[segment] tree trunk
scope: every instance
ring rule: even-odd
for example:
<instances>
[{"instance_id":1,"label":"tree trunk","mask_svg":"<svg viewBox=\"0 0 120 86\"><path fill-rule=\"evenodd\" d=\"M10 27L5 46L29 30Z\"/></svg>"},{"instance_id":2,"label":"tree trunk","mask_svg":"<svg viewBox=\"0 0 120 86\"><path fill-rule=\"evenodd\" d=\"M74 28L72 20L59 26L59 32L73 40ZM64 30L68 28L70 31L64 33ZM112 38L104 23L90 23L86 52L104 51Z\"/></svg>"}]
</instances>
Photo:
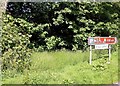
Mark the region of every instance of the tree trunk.
<instances>
[{"instance_id":1,"label":"tree trunk","mask_svg":"<svg viewBox=\"0 0 120 86\"><path fill-rule=\"evenodd\" d=\"M8 0L0 0L0 20L1 22L2 14L3 12L4 14L7 4Z\"/></svg>"}]
</instances>

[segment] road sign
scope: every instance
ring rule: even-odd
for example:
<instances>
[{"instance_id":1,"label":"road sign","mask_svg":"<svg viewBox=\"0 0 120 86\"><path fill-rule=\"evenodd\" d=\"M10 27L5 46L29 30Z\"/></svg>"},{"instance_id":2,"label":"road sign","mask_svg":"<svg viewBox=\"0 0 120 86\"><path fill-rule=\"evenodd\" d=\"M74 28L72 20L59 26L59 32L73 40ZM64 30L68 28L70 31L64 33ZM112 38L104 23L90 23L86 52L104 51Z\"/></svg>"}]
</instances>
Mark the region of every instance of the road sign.
<instances>
[{"instance_id":1,"label":"road sign","mask_svg":"<svg viewBox=\"0 0 120 86\"><path fill-rule=\"evenodd\" d=\"M88 40L88 45L92 45L101 44L113 44L117 43L117 38L115 37L89 37Z\"/></svg>"},{"instance_id":2,"label":"road sign","mask_svg":"<svg viewBox=\"0 0 120 86\"><path fill-rule=\"evenodd\" d=\"M110 37L89 37L88 40L88 45L90 45L90 59L89 60L91 61L89 61L91 65L92 61L92 45L95 45L95 49L108 49L109 53L108 52L109 56L109 60L110 62L111 54L111 44L113 44L117 43L117 39L118 38L114 37L108 36Z\"/></svg>"},{"instance_id":3,"label":"road sign","mask_svg":"<svg viewBox=\"0 0 120 86\"><path fill-rule=\"evenodd\" d=\"M108 44L98 44L100 45L95 45L95 49L108 49Z\"/></svg>"}]
</instances>

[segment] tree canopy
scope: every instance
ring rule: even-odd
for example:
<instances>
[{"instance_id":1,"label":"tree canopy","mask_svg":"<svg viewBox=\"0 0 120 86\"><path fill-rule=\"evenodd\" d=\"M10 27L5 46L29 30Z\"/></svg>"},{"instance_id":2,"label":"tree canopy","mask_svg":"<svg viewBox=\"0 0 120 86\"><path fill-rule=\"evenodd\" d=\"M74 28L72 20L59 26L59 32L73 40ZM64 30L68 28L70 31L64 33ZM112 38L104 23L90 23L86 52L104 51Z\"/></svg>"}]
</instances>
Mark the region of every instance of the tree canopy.
<instances>
[{"instance_id":1,"label":"tree canopy","mask_svg":"<svg viewBox=\"0 0 120 86\"><path fill-rule=\"evenodd\" d=\"M31 40L31 43L34 42L36 46L48 46L45 48L52 49L55 47L55 48L59 48L63 47L67 48L72 49L74 48L79 49L86 46L87 44L87 38L90 36L107 36L111 35L112 36L116 36L118 31L119 26L118 26L120 14L120 7L119 3L115 2L103 2L105 3L97 2L86 3L70 2L38 2L31 3L29 2L19 2L13 3L15 2L9 2L7 6L7 8L6 12L16 18L20 18L28 22L33 24L30 29L30 33L32 36L30 40ZM15 23L19 26L21 25L17 22ZM25 31L28 33L29 33L27 30ZM22 27L24 27L23 24ZM28 27L27 24L26 27Z\"/></svg>"}]
</instances>

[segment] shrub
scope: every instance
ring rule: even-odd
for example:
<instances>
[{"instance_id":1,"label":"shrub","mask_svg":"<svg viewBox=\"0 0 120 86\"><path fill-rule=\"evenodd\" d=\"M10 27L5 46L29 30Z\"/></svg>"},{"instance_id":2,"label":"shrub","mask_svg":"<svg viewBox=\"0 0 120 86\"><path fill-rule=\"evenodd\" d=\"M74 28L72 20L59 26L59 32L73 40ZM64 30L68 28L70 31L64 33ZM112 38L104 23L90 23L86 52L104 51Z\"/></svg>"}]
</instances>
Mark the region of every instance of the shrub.
<instances>
[{"instance_id":1,"label":"shrub","mask_svg":"<svg viewBox=\"0 0 120 86\"><path fill-rule=\"evenodd\" d=\"M25 68L29 68L30 60L30 55L31 50L26 47L28 46L30 42L29 39L30 35L22 33L22 29L24 29L19 27L15 24L14 25L15 21L15 18L14 18L9 15L4 15L3 17L3 21L2 36L1 44L2 44L2 69L4 70L8 69L12 69L14 68L19 71L21 71Z\"/></svg>"}]
</instances>

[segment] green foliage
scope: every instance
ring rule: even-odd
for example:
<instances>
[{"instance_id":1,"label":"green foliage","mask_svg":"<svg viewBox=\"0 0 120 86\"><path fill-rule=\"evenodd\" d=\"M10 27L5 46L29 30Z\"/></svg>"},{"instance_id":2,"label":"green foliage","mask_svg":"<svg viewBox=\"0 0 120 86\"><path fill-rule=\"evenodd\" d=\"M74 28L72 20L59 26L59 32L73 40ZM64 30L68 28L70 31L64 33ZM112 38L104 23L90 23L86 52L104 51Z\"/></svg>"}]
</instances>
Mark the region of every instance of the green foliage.
<instances>
[{"instance_id":1,"label":"green foliage","mask_svg":"<svg viewBox=\"0 0 120 86\"><path fill-rule=\"evenodd\" d=\"M95 64L93 65L93 69L91 70L99 71L103 71L109 68L108 67L107 65L109 64L105 63L107 62L106 59L100 59L97 64Z\"/></svg>"},{"instance_id":2,"label":"green foliage","mask_svg":"<svg viewBox=\"0 0 120 86\"><path fill-rule=\"evenodd\" d=\"M79 51L75 52L67 52L66 49L73 50L73 51L80 50L84 50L88 48L87 39L90 35L91 37L98 36L116 36L120 39L118 31L120 27L120 4L118 3L107 2L101 3L89 3L67 2L61 2L53 3L49 2L37 3L26 2L22 3L13 2L9 2L7 6L6 12L3 16L3 22L1 46L2 48L2 66L4 77L3 81L6 83L20 83L27 84L25 83L36 84L42 84L40 83L47 84L45 83L52 84L50 83L57 84L55 83L63 84L84 83L82 84L91 83L96 84L107 83L105 84L116 82L118 73L117 67L118 67L116 54L114 54L112 59L111 64L106 64L107 60L103 54L107 54L107 51L98 51L93 54L93 65L91 66L88 64L89 52L84 52ZM50 51L60 49L64 49L59 52L47 52L37 53L33 54L32 58L30 58L32 48L35 51L39 52L47 50ZM16 75L17 71L22 71L27 68L31 71L24 70L25 74L20 75L20 74ZM117 44L111 47L113 47L112 51L117 51ZM32 65L30 65L32 59Z\"/></svg>"},{"instance_id":3,"label":"green foliage","mask_svg":"<svg viewBox=\"0 0 120 86\"><path fill-rule=\"evenodd\" d=\"M102 3L98 2L99 3L91 3L65 2L60 2L54 3L52 2L32 3L16 3L10 2L12 3L8 3L8 7L6 11L6 13L11 15L17 18L16 22L19 23L21 28L23 28L22 31L32 36L30 39L30 43L32 44L28 47L33 48L39 48L37 51L62 49L63 48L73 50L87 49L88 45L87 44L87 39L90 35L91 37L96 36L116 36L118 35L118 31L120 18L120 14L119 7L120 9L119 3L106 2ZM39 47L42 47L41 50L40 49Z\"/></svg>"},{"instance_id":4,"label":"green foliage","mask_svg":"<svg viewBox=\"0 0 120 86\"><path fill-rule=\"evenodd\" d=\"M32 54L31 59L32 60L30 70L23 71L25 72L21 74L14 72L14 70L7 71L4 73L3 82L5 84L13 84L17 83L22 84L109 84L116 83L118 80L118 52L116 52L112 53L112 57L110 63L111 64L108 64L106 58L96 59L98 60L92 60L92 64L91 65L88 63L89 57L89 52L75 51L77 52L67 51L59 51L55 52L36 52ZM96 57L92 57L94 58L98 58L96 54Z\"/></svg>"},{"instance_id":5,"label":"green foliage","mask_svg":"<svg viewBox=\"0 0 120 86\"><path fill-rule=\"evenodd\" d=\"M15 21L16 19L9 15L5 15L4 13L3 20L2 36L1 45L2 43L2 68L3 70L10 69L14 69L14 68L19 71L21 71L25 68L29 68L30 64L30 53L31 55L30 51L31 52L27 47L28 46L30 42L29 39L30 35L25 33L24 30L25 29L20 27L22 26L17 27L19 26L15 26L17 25L13 23L17 22Z\"/></svg>"},{"instance_id":6,"label":"green foliage","mask_svg":"<svg viewBox=\"0 0 120 86\"><path fill-rule=\"evenodd\" d=\"M56 47L56 45L62 40L59 38L57 38L53 36L49 37L51 38L47 38L45 39L46 43L47 49L50 50Z\"/></svg>"}]
</instances>

